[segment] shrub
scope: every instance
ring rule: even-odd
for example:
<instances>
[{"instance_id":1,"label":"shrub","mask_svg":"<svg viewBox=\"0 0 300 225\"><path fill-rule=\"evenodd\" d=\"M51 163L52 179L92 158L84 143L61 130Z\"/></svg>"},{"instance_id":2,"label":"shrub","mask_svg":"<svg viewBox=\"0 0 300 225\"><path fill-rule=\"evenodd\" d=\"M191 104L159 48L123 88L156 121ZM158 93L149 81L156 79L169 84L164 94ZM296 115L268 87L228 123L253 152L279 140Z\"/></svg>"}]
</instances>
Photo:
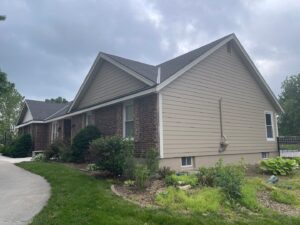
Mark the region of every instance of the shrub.
<instances>
[{"instance_id":1,"label":"shrub","mask_svg":"<svg viewBox=\"0 0 300 225\"><path fill-rule=\"evenodd\" d=\"M71 161L71 146L67 143L63 141L59 140L57 140L48 146L45 152L45 158L49 160L50 159L55 159L60 160L64 162L68 162Z\"/></svg>"},{"instance_id":2,"label":"shrub","mask_svg":"<svg viewBox=\"0 0 300 225\"><path fill-rule=\"evenodd\" d=\"M21 157L25 157L30 156L32 149L32 140L30 135L29 134L25 134L20 136L19 136L13 141L12 141L10 145L5 146L3 150L2 151L3 155L16 158Z\"/></svg>"},{"instance_id":3,"label":"shrub","mask_svg":"<svg viewBox=\"0 0 300 225\"><path fill-rule=\"evenodd\" d=\"M140 189L144 189L145 188L147 183L149 179L150 174L150 170L144 165L138 164L135 169L135 182L136 186Z\"/></svg>"},{"instance_id":4,"label":"shrub","mask_svg":"<svg viewBox=\"0 0 300 225\"><path fill-rule=\"evenodd\" d=\"M99 168L110 172L114 175L123 175L125 168L127 169L128 159L132 157L133 153L133 141L116 136L111 137L105 137L99 138L91 142L89 150L89 153L94 162L99 166Z\"/></svg>"},{"instance_id":5,"label":"shrub","mask_svg":"<svg viewBox=\"0 0 300 225\"><path fill-rule=\"evenodd\" d=\"M90 142L100 137L101 134L100 133L97 127L93 126L87 126L87 127L83 129L74 137L71 148L72 152L71 154L72 156L72 161L77 162L81 162L85 161L86 154L89 147Z\"/></svg>"},{"instance_id":6,"label":"shrub","mask_svg":"<svg viewBox=\"0 0 300 225\"><path fill-rule=\"evenodd\" d=\"M45 161L46 159L46 158L45 154L41 153L40 153L36 155L32 158L32 161Z\"/></svg>"},{"instance_id":7,"label":"shrub","mask_svg":"<svg viewBox=\"0 0 300 225\"><path fill-rule=\"evenodd\" d=\"M171 170L170 167L167 167L163 166L165 167L160 168L158 171L159 176L164 179L168 176L169 176L176 173L174 172L176 171Z\"/></svg>"},{"instance_id":8,"label":"shrub","mask_svg":"<svg viewBox=\"0 0 300 225\"><path fill-rule=\"evenodd\" d=\"M205 167L201 167L197 175L198 175L199 184L203 186L208 186L213 187L215 184L216 172L217 172L215 167L211 167L207 168Z\"/></svg>"},{"instance_id":9,"label":"shrub","mask_svg":"<svg viewBox=\"0 0 300 225\"><path fill-rule=\"evenodd\" d=\"M136 164L136 160L135 160L132 155L131 157L129 154L125 160L124 170L123 173L124 177L128 178L129 179L134 179L135 175Z\"/></svg>"},{"instance_id":10,"label":"shrub","mask_svg":"<svg viewBox=\"0 0 300 225\"><path fill-rule=\"evenodd\" d=\"M221 188L227 197L231 202L235 200L241 199L242 194L241 191L245 176L245 167L242 165L226 165L224 166L221 160L217 163L216 167L217 175L215 181L215 185Z\"/></svg>"},{"instance_id":11,"label":"shrub","mask_svg":"<svg viewBox=\"0 0 300 225\"><path fill-rule=\"evenodd\" d=\"M208 168L203 167L199 169L198 178L200 184L204 186L212 186L219 187L222 189L226 196L231 202L235 200L241 199L242 195L241 191L245 176L245 167L242 163L239 165L224 165L222 160L219 160L214 167Z\"/></svg>"},{"instance_id":12,"label":"shrub","mask_svg":"<svg viewBox=\"0 0 300 225\"><path fill-rule=\"evenodd\" d=\"M263 172L274 175L283 175L283 176L291 174L294 170L298 168L299 166L296 161L297 160L291 159L290 159L279 157L275 157L277 158L271 158L261 161L260 168Z\"/></svg>"},{"instance_id":13,"label":"shrub","mask_svg":"<svg viewBox=\"0 0 300 225\"><path fill-rule=\"evenodd\" d=\"M157 195L155 200L158 205L175 210L190 210L196 212L217 212L221 209L222 205L221 204L224 200L223 194L221 190L217 188L206 187L199 190L185 191L178 189L174 187L168 187L166 191L162 192Z\"/></svg>"},{"instance_id":14,"label":"shrub","mask_svg":"<svg viewBox=\"0 0 300 225\"><path fill-rule=\"evenodd\" d=\"M165 180L168 185L187 185L196 186L198 184L198 180L196 175L192 174L183 174L181 175L173 174L171 175L166 177Z\"/></svg>"},{"instance_id":15,"label":"shrub","mask_svg":"<svg viewBox=\"0 0 300 225\"><path fill-rule=\"evenodd\" d=\"M146 153L146 158L145 156L147 168L149 169L151 175L155 174L158 171L159 165L158 157L159 155L157 150L152 148L153 149L149 149Z\"/></svg>"}]
</instances>

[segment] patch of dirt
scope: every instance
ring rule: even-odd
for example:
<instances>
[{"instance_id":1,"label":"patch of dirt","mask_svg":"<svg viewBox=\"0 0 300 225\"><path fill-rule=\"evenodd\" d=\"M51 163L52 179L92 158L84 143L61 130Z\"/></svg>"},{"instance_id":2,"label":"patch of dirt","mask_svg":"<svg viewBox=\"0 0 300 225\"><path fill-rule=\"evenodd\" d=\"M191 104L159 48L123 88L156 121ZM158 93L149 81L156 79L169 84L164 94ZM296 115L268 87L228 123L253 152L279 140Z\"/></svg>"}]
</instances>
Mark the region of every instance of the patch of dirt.
<instances>
[{"instance_id":1,"label":"patch of dirt","mask_svg":"<svg viewBox=\"0 0 300 225\"><path fill-rule=\"evenodd\" d=\"M293 207L293 206L277 202L272 200L269 195L267 191L261 191L263 192L258 192L257 196L259 202L263 207L268 208L277 212L283 214L290 216L299 216L300 214L300 209L298 208Z\"/></svg>"},{"instance_id":2,"label":"patch of dirt","mask_svg":"<svg viewBox=\"0 0 300 225\"><path fill-rule=\"evenodd\" d=\"M156 193L160 192L164 190L165 190L165 182L162 180L153 180L148 187L144 190L139 190L134 187L131 187L123 185L114 185L115 190L123 197L137 203L142 207L151 206L155 205L155 199Z\"/></svg>"}]
</instances>

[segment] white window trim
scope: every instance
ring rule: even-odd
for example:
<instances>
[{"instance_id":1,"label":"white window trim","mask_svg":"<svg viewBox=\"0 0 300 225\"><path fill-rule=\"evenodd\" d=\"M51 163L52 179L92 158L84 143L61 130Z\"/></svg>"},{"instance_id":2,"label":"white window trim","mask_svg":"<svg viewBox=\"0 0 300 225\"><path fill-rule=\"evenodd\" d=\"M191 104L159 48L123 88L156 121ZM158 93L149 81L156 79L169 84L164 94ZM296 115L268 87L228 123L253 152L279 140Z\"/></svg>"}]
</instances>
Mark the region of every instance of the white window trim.
<instances>
[{"instance_id":1,"label":"white window trim","mask_svg":"<svg viewBox=\"0 0 300 225\"><path fill-rule=\"evenodd\" d=\"M263 160L266 159L268 159L270 154L268 153L270 152L262 152L261 155ZM263 157L263 154L266 154L266 157Z\"/></svg>"},{"instance_id":2,"label":"white window trim","mask_svg":"<svg viewBox=\"0 0 300 225\"><path fill-rule=\"evenodd\" d=\"M133 106L133 101L126 101L128 102L124 102L123 105L123 138L130 139L130 140L134 140L134 136L130 138L126 137L126 106L131 105ZM133 121L134 123L134 119L133 117Z\"/></svg>"},{"instance_id":3,"label":"white window trim","mask_svg":"<svg viewBox=\"0 0 300 225\"><path fill-rule=\"evenodd\" d=\"M275 137L276 135L274 131L274 115L272 111L265 111L264 114L264 121L265 125L266 139L268 141L275 141ZM268 138L267 129L266 118L266 114L270 114L271 116L272 130L273 138Z\"/></svg>"},{"instance_id":4,"label":"white window trim","mask_svg":"<svg viewBox=\"0 0 300 225\"><path fill-rule=\"evenodd\" d=\"M84 118L85 116L85 127L90 126L88 125L93 125L93 121L92 123L89 123L89 116L92 117L92 121L93 119L93 115L94 117L93 111L88 111L87 113L86 111Z\"/></svg>"},{"instance_id":5,"label":"white window trim","mask_svg":"<svg viewBox=\"0 0 300 225\"><path fill-rule=\"evenodd\" d=\"M51 143L53 143L58 137L58 121L54 121L53 123L52 121L51 134Z\"/></svg>"},{"instance_id":6,"label":"white window trim","mask_svg":"<svg viewBox=\"0 0 300 225\"><path fill-rule=\"evenodd\" d=\"M193 157L191 156L185 156L180 158L181 163L181 167L184 168L188 168L193 167ZM190 157L191 159L191 164L189 165L182 165L182 158L187 158Z\"/></svg>"}]
</instances>

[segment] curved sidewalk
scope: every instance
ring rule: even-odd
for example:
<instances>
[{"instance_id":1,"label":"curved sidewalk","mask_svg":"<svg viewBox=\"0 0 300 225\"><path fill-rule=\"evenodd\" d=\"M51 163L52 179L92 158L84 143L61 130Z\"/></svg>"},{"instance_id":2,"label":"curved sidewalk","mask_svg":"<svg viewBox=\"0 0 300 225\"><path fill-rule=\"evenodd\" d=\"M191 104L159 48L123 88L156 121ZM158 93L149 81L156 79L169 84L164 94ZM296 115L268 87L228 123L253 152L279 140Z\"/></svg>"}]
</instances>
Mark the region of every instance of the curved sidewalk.
<instances>
[{"instance_id":1,"label":"curved sidewalk","mask_svg":"<svg viewBox=\"0 0 300 225\"><path fill-rule=\"evenodd\" d=\"M49 198L50 194L50 186L47 181L43 178L37 175L31 173L20 168L16 166L12 163L6 160L4 157L0 156L0 225L24 225L28 224L33 217L43 208Z\"/></svg>"}]
</instances>

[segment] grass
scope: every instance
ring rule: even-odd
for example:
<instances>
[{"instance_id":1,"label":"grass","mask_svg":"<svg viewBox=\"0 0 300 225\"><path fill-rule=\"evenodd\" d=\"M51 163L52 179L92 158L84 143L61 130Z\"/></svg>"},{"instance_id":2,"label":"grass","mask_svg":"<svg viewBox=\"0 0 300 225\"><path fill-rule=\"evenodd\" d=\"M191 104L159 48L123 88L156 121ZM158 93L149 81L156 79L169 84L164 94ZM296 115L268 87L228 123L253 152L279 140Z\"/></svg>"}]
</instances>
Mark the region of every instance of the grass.
<instances>
[{"instance_id":1,"label":"grass","mask_svg":"<svg viewBox=\"0 0 300 225\"><path fill-rule=\"evenodd\" d=\"M272 213L256 214L242 214L229 217L214 213L207 213L205 214L193 212L189 214L181 214L175 211L165 209L143 209L116 196L110 191L110 183L105 180L101 180L88 176L77 170L58 163L30 162L17 164L21 167L42 176L50 183L52 193L47 205L33 220L31 225L41 225L45 224L50 225L99 225L104 224L141 225L145 224L150 225L158 224L163 225L205 225L238 224L263 225L300 224L300 218L294 218Z\"/></svg>"},{"instance_id":2,"label":"grass","mask_svg":"<svg viewBox=\"0 0 300 225\"><path fill-rule=\"evenodd\" d=\"M165 191L157 195L156 200L157 204L161 205L161 206L175 210L187 210L195 212L214 212L216 213L220 211L222 206L221 203L224 202L224 195L220 189L216 188L206 187L201 189L191 190L187 192L171 186Z\"/></svg>"}]
</instances>

